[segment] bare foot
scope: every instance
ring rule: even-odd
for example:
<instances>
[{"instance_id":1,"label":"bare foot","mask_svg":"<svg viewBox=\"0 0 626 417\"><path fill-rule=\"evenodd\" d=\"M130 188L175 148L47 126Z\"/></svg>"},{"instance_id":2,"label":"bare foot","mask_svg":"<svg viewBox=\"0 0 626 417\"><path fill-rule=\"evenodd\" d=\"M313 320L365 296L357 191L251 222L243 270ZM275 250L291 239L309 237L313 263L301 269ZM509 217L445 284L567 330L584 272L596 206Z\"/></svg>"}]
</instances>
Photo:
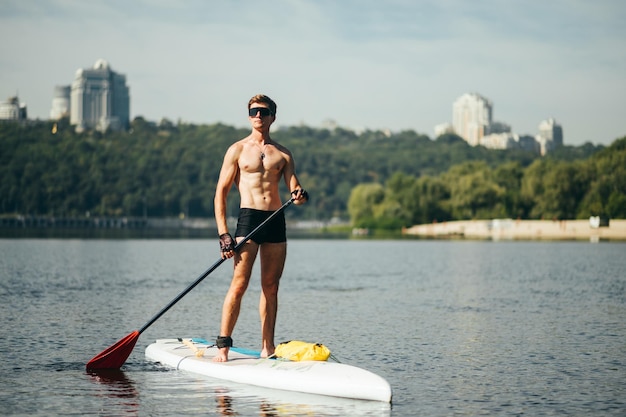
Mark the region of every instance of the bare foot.
<instances>
[{"instance_id":1,"label":"bare foot","mask_svg":"<svg viewBox=\"0 0 626 417\"><path fill-rule=\"evenodd\" d=\"M222 349L218 349L218 353L212 358L213 362L227 362L228 358L229 348L220 348Z\"/></svg>"},{"instance_id":2,"label":"bare foot","mask_svg":"<svg viewBox=\"0 0 626 417\"><path fill-rule=\"evenodd\" d=\"M273 356L275 352L275 348L269 348L265 349L265 348L261 351L260 356L262 358L267 358Z\"/></svg>"}]
</instances>

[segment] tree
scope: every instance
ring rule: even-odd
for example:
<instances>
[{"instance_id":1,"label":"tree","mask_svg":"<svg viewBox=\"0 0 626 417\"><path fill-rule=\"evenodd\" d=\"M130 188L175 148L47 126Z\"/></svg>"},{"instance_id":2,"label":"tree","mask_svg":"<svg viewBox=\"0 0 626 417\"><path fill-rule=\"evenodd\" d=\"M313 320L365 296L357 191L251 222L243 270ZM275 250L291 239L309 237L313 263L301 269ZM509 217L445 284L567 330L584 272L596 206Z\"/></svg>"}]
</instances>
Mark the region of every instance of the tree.
<instances>
[{"instance_id":1,"label":"tree","mask_svg":"<svg viewBox=\"0 0 626 417\"><path fill-rule=\"evenodd\" d=\"M444 175L446 183L450 191L450 210L453 217L457 219L470 219L499 217L506 216L504 200L505 189L494 181L492 170L483 162L468 162L454 167Z\"/></svg>"},{"instance_id":2,"label":"tree","mask_svg":"<svg viewBox=\"0 0 626 417\"><path fill-rule=\"evenodd\" d=\"M413 213L412 224L415 224L446 221L453 219L449 209L450 190L442 179L426 176L418 179L413 189L413 194L418 196L418 204L416 209Z\"/></svg>"},{"instance_id":3,"label":"tree","mask_svg":"<svg viewBox=\"0 0 626 417\"><path fill-rule=\"evenodd\" d=\"M375 226L375 206L383 202L385 195L383 185L376 183L359 184L353 188L348 201L348 209L353 227L369 228Z\"/></svg>"},{"instance_id":4,"label":"tree","mask_svg":"<svg viewBox=\"0 0 626 417\"><path fill-rule=\"evenodd\" d=\"M505 217L522 218L526 217L527 211L527 207L523 204L523 200L521 194L521 184L524 173L523 167L518 161L506 163L497 167L493 173L493 178L497 185L501 187L505 191L501 198Z\"/></svg>"},{"instance_id":5,"label":"tree","mask_svg":"<svg viewBox=\"0 0 626 417\"><path fill-rule=\"evenodd\" d=\"M626 218L626 137L615 142L608 148L599 152L591 158L590 162L592 175L588 192L585 196L580 206L578 216L580 218L585 218L591 215L600 215L615 218Z\"/></svg>"}]
</instances>

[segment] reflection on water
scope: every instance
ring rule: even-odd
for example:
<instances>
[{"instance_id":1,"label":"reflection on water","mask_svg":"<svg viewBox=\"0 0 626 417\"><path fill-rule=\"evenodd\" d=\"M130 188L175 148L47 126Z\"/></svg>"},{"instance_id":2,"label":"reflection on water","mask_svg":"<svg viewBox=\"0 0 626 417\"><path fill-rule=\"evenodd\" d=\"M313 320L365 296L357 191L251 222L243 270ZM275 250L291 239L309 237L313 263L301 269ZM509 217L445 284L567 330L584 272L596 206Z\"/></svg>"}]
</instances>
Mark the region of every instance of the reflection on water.
<instances>
[{"instance_id":1,"label":"reflection on water","mask_svg":"<svg viewBox=\"0 0 626 417\"><path fill-rule=\"evenodd\" d=\"M100 388L95 391L93 395L97 397L101 396L112 400L116 403L111 405L114 410L123 410L123 415L139 415L140 406L139 395L134 383L126 374L124 371L116 369L105 369L107 370L88 371L89 379Z\"/></svg>"},{"instance_id":2,"label":"reflection on water","mask_svg":"<svg viewBox=\"0 0 626 417\"><path fill-rule=\"evenodd\" d=\"M232 398L228 395L226 390L222 389L217 389L213 392L215 393L215 398L217 415L222 416L232 416L237 414L233 409L233 403Z\"/></svg>"},{"instance_id":3,"label":"reflection on water","mask_svg":"<svg viewBox=\"0 0 626 417\"><path fill-rule=\"evenodd\" d=\"M269 389L217 380L210 378L198 378L192 377L193 381L180 382L179 388L185 390L192 389L196 392L211 392L215 401L215 413L220 416L251 415L266 417L291 416L386 416L390 415L391 405L386 403L371 401L356 400ZM171 379L174 373L182 374L182 378L189 378L190 374L180 371L171 371L171 374L161 375L167 379ZM206 387L198 390L199 386Z\"/></svg>"},{"instance_id":4,"label":"reflection on water","mask_svg":"<svg viewBox=\"0 0 626 417\"><path fill-rule=\"evenodd\" d=\"M113 370L90 371L85 374L95 389L88 390L100 410L106 410L106 415L162 415L192 415L245 416L250 415L266 417L297 416L389 416L392 406L386 403L338 398L269 389L233 383L195 375L186 372L150 366L131 366L131 371ZM177 403L176 412L172 414L172 402Z\"/></svg>"},{"instance_id":5,"label":"reflection on water","mask_svg":"<svg viewBox=\"0 0 626 417\"><path fill-rule=\"evenodd\" d=\"M130 378L128 378L125 372L119 369L104 369L102 370L91 370L87 372L94 382L104 385L110 392L110 397L123 398L137 398L137 392L133 382Z\"/></svg>"}]
</instances>

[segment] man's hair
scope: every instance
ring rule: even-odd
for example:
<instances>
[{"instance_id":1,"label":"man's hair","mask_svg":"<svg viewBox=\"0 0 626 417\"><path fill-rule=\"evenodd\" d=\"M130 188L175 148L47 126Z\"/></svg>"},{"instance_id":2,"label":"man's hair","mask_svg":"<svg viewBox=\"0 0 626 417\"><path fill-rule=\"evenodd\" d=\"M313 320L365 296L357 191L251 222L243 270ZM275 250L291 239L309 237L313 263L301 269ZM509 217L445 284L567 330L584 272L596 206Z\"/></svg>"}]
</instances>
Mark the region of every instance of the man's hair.
<instances>
[{"instance_id":1,"label":"man's hair","mask_svg":"<svg viewBox=\"0 0 626 417\"><path fill-rule=\"evenodd\" d=\"M248 105L248 109L250 109L252 104L257 103L261 103L266 104L270 107L269 108L274 115L276 114L277 106L275 102L269 97L265 95L261 94L260 94L253 96L249 101Z\"/></svg>"}]
</instances>

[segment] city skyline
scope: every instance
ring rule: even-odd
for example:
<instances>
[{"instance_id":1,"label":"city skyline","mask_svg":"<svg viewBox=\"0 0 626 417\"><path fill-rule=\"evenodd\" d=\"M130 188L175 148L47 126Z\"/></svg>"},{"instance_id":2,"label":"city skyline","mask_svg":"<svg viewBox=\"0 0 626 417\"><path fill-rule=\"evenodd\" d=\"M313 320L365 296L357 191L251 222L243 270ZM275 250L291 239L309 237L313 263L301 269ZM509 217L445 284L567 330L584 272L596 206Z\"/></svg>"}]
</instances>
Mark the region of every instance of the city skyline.
<instances>
[{"instance_id":1,"label":"city skyline","mask_svg":"<svg viewBox=\"0 0 626 417\"><path fill-rule=\"evenodd\" d=\"M98 58L108 61L115 70L126 75L131 92L131 119L138 116L157 121L161 118L199 124L223 123L239 127L248 127L245 107L250 96L262 91L278 101L277 127L303 124L318 128L331 119L340 127L356 130L412 130L433 137L433 126L451 120L451 103L465 92L478 91L493 102L497 120L506 121L516 133L535 135L540 122L554 117L563 127L567 145L580 145L586 142L608 144L626 134L626 30L622 22L626 16L626 4L609 0L589 3L580 0L502 4L494 0L470 4L459 0L381 3L366 1L277 1L253 8L225 1L214 5L198 1L79 2L62 0L24 2L7 0L0 11L0 34L13 41L0 45L0 100L16 95L27 105L29 118L49 119L55 86L70 84L77 69L91 66Z\"/></svg>"},{"instance_id":2,"label":"city skyline","mask_svg":"<svg viewBox=\"0 0 626 417\"><path fill-rule=\"evenodd\" d=\"M553 117L539 122L537 135L515 133L508 124L502 121L493 120L493 105L492 101L476 92L464 93L454 101L453 106L452 123L447 122L434 126L435 137L445 134L452 133L461 137L471 146L481 146L494 149L523 149L544 155L564 144L563 128Z\"/></svg>"}]
</instances>

